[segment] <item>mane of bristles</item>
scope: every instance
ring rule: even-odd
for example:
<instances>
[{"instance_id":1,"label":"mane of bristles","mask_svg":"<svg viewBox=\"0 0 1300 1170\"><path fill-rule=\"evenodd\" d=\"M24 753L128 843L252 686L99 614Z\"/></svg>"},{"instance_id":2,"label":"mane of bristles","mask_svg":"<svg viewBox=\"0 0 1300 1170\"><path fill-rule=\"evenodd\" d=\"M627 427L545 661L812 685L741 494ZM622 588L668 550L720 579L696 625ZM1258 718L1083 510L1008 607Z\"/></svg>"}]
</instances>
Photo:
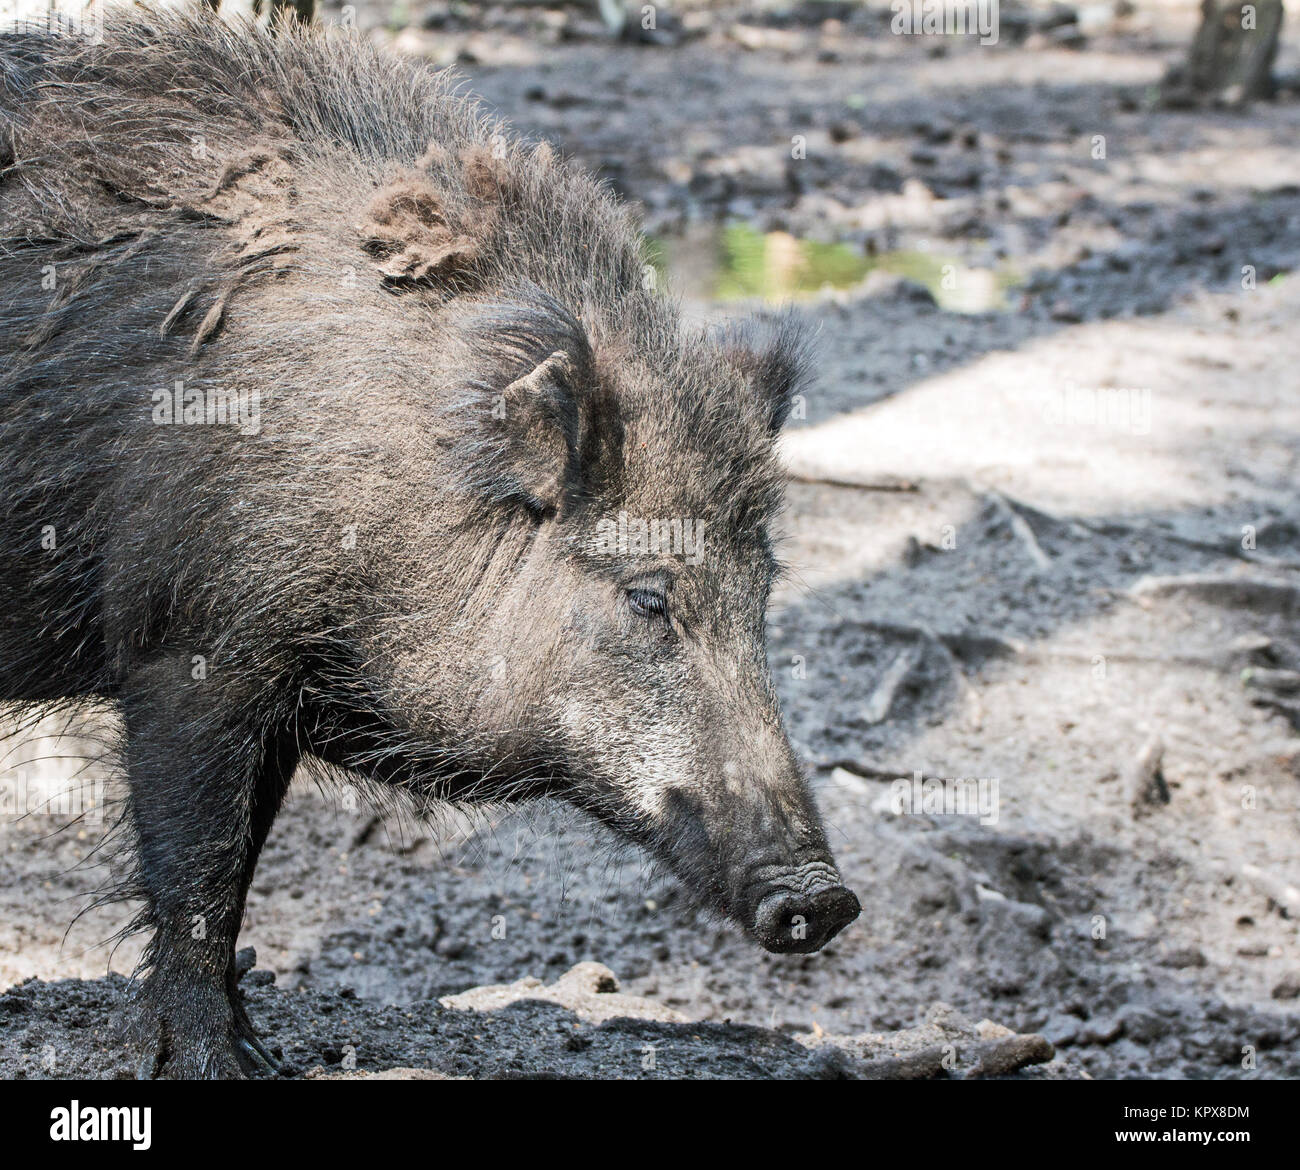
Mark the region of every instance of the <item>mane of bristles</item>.
<instances>
[{"instance_id":1,"label":"mane of bristles","mask_svg":"<svg viewBox=\"0 0 1300 1170\"><path fill-rule=\"evenodd\" d=\"M431 181L468 238L453 238L439 270L410 259L408 269L428 279L395 278L395 288L440 303L478 284L541 288L580 323L593 349L652 372L654 401L627 401L628 411L654 412L662 428L696 448L697 492L738 523L762 523L779 504L780 480L770 457L770 417L781 415L743 382L746 376L768 380L767 394L789 401L802 357L792 322L784 323L764 358L736 363L709 337L684 332L675 303L653 290L643 238L629 210L582 169L520 139L459 90L454 73L389 55L344 29L232 26L207 14L141 10L110 17L101 43L54 29L15 32L0 39L0 163L10 168L0 180L1 249L13 258L75 262L73 285L109 284L139 250L166 250L168 236L228 222L236 190L251 174L269 189L292 187L296 204L283 220L256 224L257 245L213 258L196 274L178 257L163 327L168 333L189 329L195 350L218 335L223 318L244 291L294 267L294 221L312 216L312 177L323 167L355 173L357 219L387 183L396 200L415 197L401 185ZM17 363L66 324L61 310L80 290L71 286L47 309L0 301ZM401 214L371 206L384 232L401 234ZM484 187L497 187L500 206L480 215ZM153 277L167 286L166 268Z\"/></svg>"},{"instance_id":2,"label":"mane of bristles","mask_svg":"<svg viewBox=\"0 0 1300 1170\"><path fill-rule=\"evenodd\" d=\"M603 326L622 332L633 319L643 343L675 340L676 316L669 304L641 287L646 260L637 226L613 194L582 171L512 136L476 102L460 93L454 73L385 54L353 34L289 26L272 33L255 26L232 26L207 14L140 11L110 17L102 44L55 30L13 32L0 41L0 111L11 164L17 161L28 200L58 221L57 193L74 182L100 185L119 200L181 211L213 188L213 154L226 165L218 184L263 164L266 155L279 154L293 165L346 154L376 183L405 169L436 175L441 186L465 190L476 178L454 168L476 152L513 183L508 220L493 262L515 272L522 258L539 267L528 275L534 283L564 297L575 311L596 311ZM600 252L597 264L548 243L583 239ZM375 191L358 189L358 209Z\"/></svg>"}]
</instances>

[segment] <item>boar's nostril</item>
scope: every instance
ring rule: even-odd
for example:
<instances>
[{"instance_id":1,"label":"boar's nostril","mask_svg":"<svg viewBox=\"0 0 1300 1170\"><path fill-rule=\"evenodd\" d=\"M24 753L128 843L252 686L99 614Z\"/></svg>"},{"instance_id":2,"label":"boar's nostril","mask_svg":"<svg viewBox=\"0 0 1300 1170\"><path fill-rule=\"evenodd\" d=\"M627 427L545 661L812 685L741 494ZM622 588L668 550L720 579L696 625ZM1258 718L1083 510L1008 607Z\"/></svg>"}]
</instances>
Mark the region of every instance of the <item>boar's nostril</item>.
<instances>
[{"instance_id":1,"label":"boar's nostril","mask_svg":"<svg viewBox=\"0 0 1300 1170\"><path fill-rule=\"evenodd\" d=\"M826 932L821 941L823 945L859 916L861 907L856 895L850 890L844 887L835 887L822 891L814 897L814 913L823 923Z\"/></svg>"},{"instance_id":2,"label":"boar's nostril","mask_svg":"<svg viewBox=\"0 0 1300 1170\"><path fill-rule=\"evenodd\" d=\"M844 886L833 886L805 895L782 890L771 893L759 903L753 932L766 949L780 953L808 953L819 949L860 914L860 905L855 895Z\"/></svg>"}]
</instances>

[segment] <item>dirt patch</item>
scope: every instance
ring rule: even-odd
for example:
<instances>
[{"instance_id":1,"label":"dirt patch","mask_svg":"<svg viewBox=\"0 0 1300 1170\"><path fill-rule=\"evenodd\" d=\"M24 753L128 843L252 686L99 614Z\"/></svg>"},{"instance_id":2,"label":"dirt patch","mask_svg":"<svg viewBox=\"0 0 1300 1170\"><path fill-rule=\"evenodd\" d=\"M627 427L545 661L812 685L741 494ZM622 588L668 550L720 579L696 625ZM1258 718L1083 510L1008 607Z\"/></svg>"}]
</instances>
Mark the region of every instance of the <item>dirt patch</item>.
<instances>
[{"instance_id":1,"label":"dirt patch","mask_svg":"<svg viewBox=\"0 0 1300 1170\"><path fill-rule=\"evenodd\" d=\"M794 1036L742 1024L685 1022L680 1014L620 992L612 971L589 962L574 968L549 987L531 978L507 988L480 988L448 1000L389 1007L358 999L354 993L287 992L274 986L274 972L253 970L244 978L244 1000L285 1076L310 1079L573 1078L710 1079L858 1079L1027 1075L1052 1078L1078 1076L1040 1036L1019 1036L986 1021L976 1027L945 1005L937 1005L924 1028L896 1036ZM0 1078L130 1078L136 1070L118 1042L115 1023L127 992L126 981L116 976L95 981L27 982L0 996Z\"/></svg>"}]
</instances>

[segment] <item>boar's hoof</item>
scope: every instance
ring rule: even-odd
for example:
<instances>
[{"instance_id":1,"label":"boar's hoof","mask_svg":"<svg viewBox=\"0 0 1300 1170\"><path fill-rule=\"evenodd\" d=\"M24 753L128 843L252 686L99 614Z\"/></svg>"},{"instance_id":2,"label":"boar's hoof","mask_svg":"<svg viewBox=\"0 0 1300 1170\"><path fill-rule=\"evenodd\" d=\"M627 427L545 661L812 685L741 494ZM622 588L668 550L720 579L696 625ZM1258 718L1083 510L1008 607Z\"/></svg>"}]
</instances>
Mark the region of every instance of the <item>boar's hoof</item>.
<instances>
[{"instance_id":1,"label":"boar's hoof","mask_svg":"<svg viewBox=\"0 0 1300 1170\"><path fill-rule=\"evenodd\" d=\"M147 1054L136 1069L138 1079L201 1080L244 1079L250 1076L283 1076L281 1067L253 1032L242 1011L236 1008L234 1021L217 1022L210 1028L176 1026L175 1020L155 1027L155 1042L146 1046Z\"/></svg>"},{"instance_id":2,"label":"boar's hoof","mask_svg":"<svg viewBox=\"0 0 1300 1170\"><path fill-rule=\"evenodd\" d=\"M831 886L810 894L781 890L770 893L759 905L753 933L767 950L779 953L810 953L818 950L860 914L860 905L853 892L842 886Z\"/></svg>"},{"instance_id":3,"label":"boar's hoof","mask_svg":"<svg viewBox=\"0 0 1300 1170\"><path fill-rule=\"evenodd\" d=\"M257 1070L269 1075L278 1076L283 1075L283 1069L256 1036L238 1036L234 1044L241 1064L250 1071Z\"/></svg>"},{"instance_id":4,"label":"boar's hoof","mask_svg":"<svg viewBox=\"0 0 1300 1170\"><path fill-rule=\"evenodd\" d=\"M154 1058L152 1070L147 1067L150 1062L146 1060L139 1071L142 1078L158 1078L188 1080L208 1080L245 1079L251 1075L281 1075L281 1068L256 1037L236 1034L222 1041L181 1043L173 1040L166 1052Z\"/></svg>"}]
</instances>

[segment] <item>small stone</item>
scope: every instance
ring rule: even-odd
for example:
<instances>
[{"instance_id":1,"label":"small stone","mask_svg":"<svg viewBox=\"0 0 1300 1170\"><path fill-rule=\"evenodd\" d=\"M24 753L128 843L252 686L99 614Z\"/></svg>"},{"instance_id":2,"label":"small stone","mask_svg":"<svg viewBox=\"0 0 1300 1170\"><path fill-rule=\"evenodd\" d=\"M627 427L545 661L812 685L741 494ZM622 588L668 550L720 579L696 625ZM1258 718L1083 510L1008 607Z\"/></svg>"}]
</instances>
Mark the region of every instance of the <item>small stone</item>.
<instances>
[{"instance_id":1,"label":"small stone","mask_svg":"<svg viewBox=\"0 0 1300 1170\"><path fill-rule=\"evenodd\" d=\"M1078 1043L1082 1028L1080 1020L1072 1015L1062 1014L1051 1017L1039 1031L1056 1047L1067 1047Z\"/></svg>"},{"instance_id":2,"label":"small stone","mask_svg":"<svg viewBox=\"0 0 1300 1170\"><path fill-rule=\"evenodd\" d=\"M1127 1005L1118 1012L1118 1018L1122 1022L1125 1035L1135 1041L1142 1043L1149 1043L1168 1034L1170 1030L1170 1023L1151 1010L1137 1005Z\"/></svg>"},{"instance_id":3,"label":"small stone","mask_svg":"<svg viewBox=\"0 0 1300 1170\"><path fill-rule=\"evenodd\" d=\"M1272 990L1271 997L1278 1000L1300 999L1300 972L1291 972L1285 976Z\"/></svg>"},{"instance_id":4,"label":"small stone","mask_svg":"<svg viewBox=\"0 0 1300 1170\"><path fill-rule=\"evenodd\" d=\"M1101 1017L1087 1022L1079 1032L1078 1043L1084 1045L1107 1045L1114 1042L1123 1034L1124 1024L1121 1019Z\"/></svg>"},{"instance_id":5,"label":"small stone","mask_svg":"<svg viewBox=\"0 0 1300 1170\"><path fill-rule=\"evenodd\" d=\"M1205 967L1207 963L1206 957L1199 948L1190 947L1172 949L1165 953L1161 960L1162 965L1176 969L1198 968Z\"/></svg>"}]
</instances>

